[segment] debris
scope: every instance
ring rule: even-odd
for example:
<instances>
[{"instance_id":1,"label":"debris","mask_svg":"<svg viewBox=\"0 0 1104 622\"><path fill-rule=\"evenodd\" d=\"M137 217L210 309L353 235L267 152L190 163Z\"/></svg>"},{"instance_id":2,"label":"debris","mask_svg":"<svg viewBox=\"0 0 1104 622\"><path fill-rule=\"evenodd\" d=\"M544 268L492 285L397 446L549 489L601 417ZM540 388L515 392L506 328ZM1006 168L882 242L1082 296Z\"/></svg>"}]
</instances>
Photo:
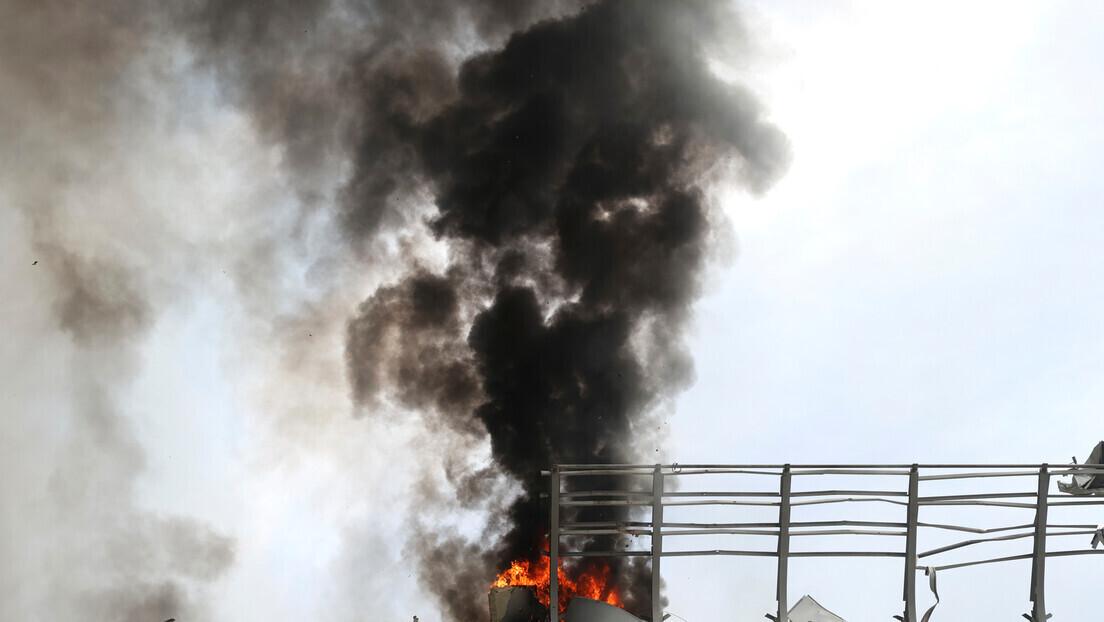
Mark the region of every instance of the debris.
<instances>
[{"instance_id":1,"label":"debris","mask_svg":"<svg viewBox=\"0 0 1104 622\"><path fill-rule=\"evenodd\" d=\"M1076 474L1080 469L1073 467L1064 475L1072 475L1071 483L1058 482L1058 487L1061 492L1076 495L1104 495L1104 473L1099 472L1083 474ZM1096 444L1082 466L1099 467L1104 463L1102 456L1104 452L1104 440Z\"/></svg>"}]
</instances>

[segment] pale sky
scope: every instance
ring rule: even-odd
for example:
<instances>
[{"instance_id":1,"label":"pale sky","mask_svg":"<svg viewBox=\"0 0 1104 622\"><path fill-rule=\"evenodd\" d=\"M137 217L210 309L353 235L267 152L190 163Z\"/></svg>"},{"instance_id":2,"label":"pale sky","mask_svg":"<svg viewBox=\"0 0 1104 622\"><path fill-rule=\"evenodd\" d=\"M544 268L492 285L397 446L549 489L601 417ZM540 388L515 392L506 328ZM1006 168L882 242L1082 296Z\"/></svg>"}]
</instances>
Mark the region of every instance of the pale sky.
<instances>
[{"instance_id":1,"label":"pale sky","mask_svg":"<svg viewBox=\"0 0 1104 622\"><path fill-rule=\"evenodd\" d=\"M770 40L764 54L776 60L751 76L794 143L795 161L787 176L762 200L733 197L730 206L740 254L700 305L693 346L699 381L679 400L670 455L682 462L766 463L913 462L1066 462L1072 454L1083 457L1102 434L1100 422L1104 289L1101 285L1104 217L1098 208L1101 90L1100 8L1090 3L1003 3L761 2L753 12ZM790 596L808 593L850 621L884 619L900 599L898 562L798 561L791 571ZM1014 562L948 572L938 578L943 601L932 619L1015 619L1028 610L1029 563ZM773 566L766 562L736 563L726 558L708 566L728 576L677 578L670 609L688 620L707 619L710 608L694 602L701 589L745 583L756 586L755 605L745 607L736 594L728 600L751 620L771 607ZM1062 558L1048 565L1048 606L1058 620L1090 616L1093 604L1073 590L1078 572L1093 572L1097 558ZM932 601L922 574L917 580L922 610Z\"/></svg>"},{"instance_id":2,"label":"pale sky","mask_svg":"<svg viewBox=\"0 0 1104 622\"><path fill-rule=\"evenodd\" d=\"M735 253L713 264L689 339L698 378L664 420L669 438L658 454L669 463L1066 462L1104 437L1099 415L1104 338L1104 213L1099 208L1102 131L1097 116L1104 107L1104 8L1090 2L863 2L761 1L746 6L753 46L737 62L716 61L721 77L751 86L793 143L790 172L762 197L716 187L731 224ZM89 448L66 441L85 391L75 380L106 386L136 447L120 442L128 479L118 498L150 516L192 518L235 540L234 560L214 581L194 587L209 594L213 620L438 620L440 615L402 551L410 517L462 534L480 518L409 505L406 491L418 481L444 481L434 460L433 436L397 413L355 418L348 400L342 348L346 318L394 267L336 255L325 242L336 224L324 209L296 221L277 153L258 135L248 115L219 99L211 75L184 72L189 52L169 50L180 66L135 66L138 83L182 75L174 90L146 93L124 123L105 122L87 144L112 146L64 158L48 137L70 131L64 123L34 121L32 96L13 90L11 112L0 115L0 134L20 137L0 188L0 262L9 278L0 311L6 348L1 351L4 473L3 618L39 620L58 580L96 582L96 569L60 574L53 565L81 560L84 516L58 518L44 500L67 456ZM42 231L81 254L109 257L137 267L152 301L147 333L121 345L74 345L49 318L58 303L55 286L43 276ZM773 608L773 563L728 558L666 561L671 612L690 622L758 619ZM796 561L791 569L790 598L807 593L851 622L883 620L900 611L899 562ZM1029 562L941 573L942 602L932 620L1016 619L1028 609ZM1056 620L1090 619L1098 607L1078 579L1101 570L1098 557L1048 561L1048 605ZM54 199L61 207L38 223L28 205L41 198L19 185L42 170L93 174ZM243 266L236 251L246 246L267 261ZM283 329L304 335L292 343L270 341L270 334ZM96 207L119 204L141 206L121 216ZM931 602L923 576L917 577L922 610ZM471 463L488 460L487 446L471 447ZM144 561L118 571L142 573ZM173 110L170 122L150 110Z\"/></svg>"}]
</instances>

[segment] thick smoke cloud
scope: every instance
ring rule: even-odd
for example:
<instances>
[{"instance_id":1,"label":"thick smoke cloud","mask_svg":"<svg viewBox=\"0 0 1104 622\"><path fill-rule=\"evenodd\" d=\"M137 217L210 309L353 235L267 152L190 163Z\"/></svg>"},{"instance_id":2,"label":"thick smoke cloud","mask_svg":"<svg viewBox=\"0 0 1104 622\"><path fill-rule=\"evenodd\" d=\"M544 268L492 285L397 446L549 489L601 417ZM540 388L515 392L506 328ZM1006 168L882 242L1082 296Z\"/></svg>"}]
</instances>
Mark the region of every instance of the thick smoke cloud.
<instances>
[{"instance_id":1,"label":"thick smoke cloud","mask_svg":"<svg viewBox=\"0 0 1104 622\"><path fill-rule=\"evenodd\" d=\"M423 569L455 620L480 616L482 592L455 589L449 577L476 573L487 577L516 557L537 558L544 515L536 501L545 484L538 473L554 463L640 462L638 435L662 401L692 378L692 369L679 334L698 293L712 214L701 184L718 167L756 193L764 191L786 167L787 144L746 90L718 81L708 70L705 45L727 21L724 7L708 3L603 2L559 19L543 21L508 38L503 47L473 56L459 67L455 97L434 114L401 112L390 125L431 187L437 210L428 225L448 245L450 268L440 276L420 271L370 297L349 325L348 360L355 399L370 407L386 397L414 410L435 412L444 423L464 430L476 420L490 437L494 464L521 483L524 491L510 509L510 523L489 568L477 568L481 558L454 546L453 557L433 540L417 550ZM642 614L650 607L645 567L618 563L613 568L630 609ZM591 513L580 518L623 517L620 512ZM351 210L379 211L371 204L353 203ZM376 153L377 144L369 137L361 152Z\"/></svg>"},{"instance_id":2,"label":"thick smoke cloud","mask_svg":"<svg viewBox=\"0 0 1104 622\"><path fill-rule=\"evenodd\" d=\"M492 45L521 26L560 12L561 2L490 0L482 2L459 2L379 0L365 3L323 0L267 2L242 0L231 2L203 1L186 11L183 19L202 61L219 69L227 93L251 113L261 132L283 150L286 169L295 179L299 192L308 203L332 190L335 171L354 170L340 177L338 202L344 231L355 246L370 246L376 233L409 225L421 216L415 202L423 183L410 143L412 124L422 120L455 95L454 66L474 50Z\"/></svg>"},{"instance_id":3,"label":"thick smoke cloud","mask_svg":"<svg viewBox=\"0 0 1104 622\"><path fill-rule=\"evenodd\" d=\"M212 615L211 587L227 575L241 552L223 529L140 505L136 490L150 457L136 431L158 414L133 411L124 396L143 366L143 353L166 316L200 299L226 295L245 335L234 346L267 363L262 401L281 443L298 444L333 413L314 401L342 383L365 427L385 429L397 412L426 429L420 453L400 468L425 476L410 491L407 550L448 619L468 621L484 618L486 585L506 561L538 555L544 524L539 471L554 463L652 461L655 416L694 376L682 336L721 217L709 201L708 187L722 179L761 194L784 171L787 145L748 91L714 78L707 58L743 34L732 8L721 2L340 1L10 2L0 27L0 195L9 300L1 309L16 352L39 352L30 364L13 354L0 358L6 379L27 389L0 397L6 411L18 413L0 442L4 531L0 618L199 619ZM393 545L364 528L346 532L344 563L351 576L370 576L374 553ZM620 562L613 567L630 610L648 610L647 565ZM239 175L230 197L205 194L206 186L223 184L221 166ZM194 109L233 111L211 130ZM368 449L334 471L354 473L372 458ZM326 607L342 619L361 613L341 603ZM328 334L342 351L320 354ZM188 142L202 134L205 152L196 154ZM343 355L346 378L331 366Z\"/></svg>"}]
</instances>

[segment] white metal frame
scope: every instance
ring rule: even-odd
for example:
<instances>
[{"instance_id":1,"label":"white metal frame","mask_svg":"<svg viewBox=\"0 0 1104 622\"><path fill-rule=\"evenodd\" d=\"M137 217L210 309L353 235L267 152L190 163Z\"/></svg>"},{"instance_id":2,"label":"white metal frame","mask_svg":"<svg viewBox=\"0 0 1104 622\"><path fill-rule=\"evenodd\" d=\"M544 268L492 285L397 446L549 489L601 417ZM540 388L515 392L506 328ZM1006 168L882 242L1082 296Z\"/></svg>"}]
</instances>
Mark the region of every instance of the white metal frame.
<instances>
[{"instance_id":1,"label":"white metal frame","mask_svg":"<svg viewBox=\"0 0 1104 622\"><path fill-rule=\"evenodd\" d=\"M1097 533L1096 524L1061 525L1047 523L1047 508L1068 505L1104 505L1104 497L1050 494L1050 478L1072 473L1075 468L1079 474L1104 473L1104 465L993 464L829 465L559 465L543 473L550 478L550 609L553 622L558 622L558 570L560 557L601 556L646 556L652 559L652 621L663 620L660 597L661 559L676 556L767 556L777 558L776 594L777 612L766 617L785 622L787 610L787 576L790 559L805 557L902 557L904 614L896 617L904 622L920 622L916 610L915 574L917 570L942 570L1021 559L1032 559L1030 587L1031 613L1023 615L1031 622L1043 622L1050 617L1045 608L1045 560L1050 557L1104 553L1104 549L1048 551L1046 545L1047 536ZM971 505L1034 509L1033 522L987 529L960 525L920 522L920 507L938 505ZM663 507L690 505L753 505L778 507L777 523L664 523ZM829 503L857 503L871 501L905 506L905 518L899 522L849 520L792 522L791 513L795 506ZM894 535L905 537L904 550L886 551L847 550L835 551L791 551L790 540L795 535ZM997 492L958 495L921 496L920 485L926 481L977 478L1007 478L1012 477L1037 477L1037 491L1017 493ZM694 534L766 535L777 537L776 551L732 550L664 551L663 539ZM777 492L730 490L703 492L678 492L665 485L665 479L720 474L748 474L778 478ZM907 477L906 490L821 490L791 493L792 478L818 475L887 475ZM917 560L975 544L1031 537L1031 553L941 565L918 566ZM561 539L572 536L584 537L610 534L642 535L651 537L651 550L623 551L561 551ZM582 506L637 506L650 509L650 520L595 522L584 523L566 520L561 509ZM563 487L568 478L589 475L651 476L652 490L581 491ZM1011 532L999 536L965 540L924 552L917 552L917 528L942 529L976 534Z\"/></svg>"}]
</instances>

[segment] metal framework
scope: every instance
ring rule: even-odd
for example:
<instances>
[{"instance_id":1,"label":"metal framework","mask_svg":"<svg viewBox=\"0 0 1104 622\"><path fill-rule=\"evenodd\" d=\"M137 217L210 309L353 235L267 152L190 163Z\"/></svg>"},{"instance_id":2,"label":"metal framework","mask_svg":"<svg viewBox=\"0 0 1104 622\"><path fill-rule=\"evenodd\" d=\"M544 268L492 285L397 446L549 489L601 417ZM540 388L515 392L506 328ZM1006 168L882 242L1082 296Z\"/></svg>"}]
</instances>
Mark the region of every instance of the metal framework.
<instances>
[{"instance_id":1,"label":"metal framework","mask_svg":"<svg viewBox=\"0 0 1104 622\"><path fill-rule=\"evenodd\" d=\"M550 478L550 602L558 603L558 570L560 557L605 556L650 556L652 567L652 622L663 621L660 593L662 558L678 556L765 556L777 558L776 594L777 610L766 616L780 622L786 622L788 569L791 559L806 557L890 557L903 559L903 615L893 616L904 622L926 622L932 610L918 618L916 607L916 570L930 572L1021 559L1032 559L1029 597L1033 610L1023 616L1032 622L1043 622L1050 617L1045 608L1045 561L1050 557L1104 553L1104 549L1047 550L1047 536L1082 535L1104 538L1099 524L1048 524L1048 507L1078 505L1104 505L1104 497L1050 494L1050 478L1070 474L1076 469L1078 474L1104 473L1103 465L994 464L829 465L559 465L543 473ZM1034 510L1034 522L991 528L921 522L921 507L967 505ZM868 501L904 506L904 521L839 520L827 521L792 521L791 514L796 507L826 504L859 505ZM777 522L665 522L663 513L666 506L777 506ZM792 536L903 536L904 550L791 551ZM932 481L1036 477L1038 490L1027 492L987 492L922 496L921 485ZM908 480L904 490L837 489L791 492L793 477L822 476L899 476ZM690 550L664 550L664 539L701 534L776 537L775 551L736 549ZM976 544L1029 538L1033 545L1030 553L936 565L926 559L922 567L917 561ZM679 492L679 485L664 485L668 479L705 478L719 475L751 475L777 479L777 485L767 490L726 490ZM651 537L649 550L563 550L563 538L577 544L591 536L619 534ZM571 519L572 509L587 506L631 506L641 515L629 521L582 522ZM919 528L981 534L1010 531L1000 536L968 539L922 552L917 549ZM651 490L577 490L570 479L584 476L624 476L618 481L641 482L651 479ZM557 607L552 607L552 622L558 622Z\"/></svg>"}]
</instances>

